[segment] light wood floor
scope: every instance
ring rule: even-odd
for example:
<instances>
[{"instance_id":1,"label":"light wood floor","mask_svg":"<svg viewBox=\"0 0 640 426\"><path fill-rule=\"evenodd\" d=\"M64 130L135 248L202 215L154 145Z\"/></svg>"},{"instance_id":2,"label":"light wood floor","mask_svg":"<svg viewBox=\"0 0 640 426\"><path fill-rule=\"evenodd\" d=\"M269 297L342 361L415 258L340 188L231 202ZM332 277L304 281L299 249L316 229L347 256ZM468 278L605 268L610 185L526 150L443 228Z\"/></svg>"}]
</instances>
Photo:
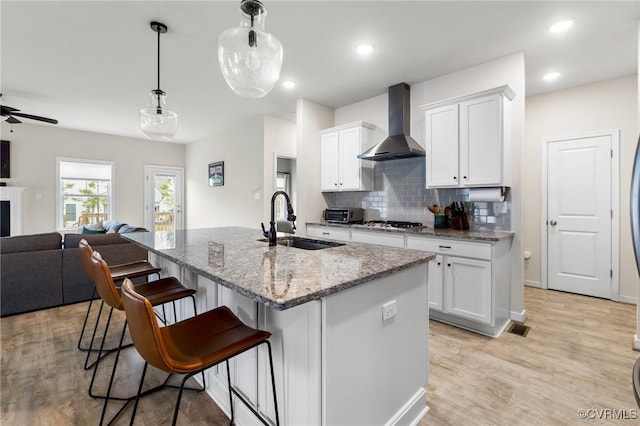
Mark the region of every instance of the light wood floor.
<instances>
[{"instance_id":1,"label":"light wood floor","mask_svg":"<svg viewBox=\"0 0 640 426\"><path fill-rule=\"evenodd\" d=\"M430 360L428 402L431 410L419 425L519 425L638 424L638 420L598 421L579 420L577 413L579 409L637 410L631 384L632 365L639 354L631 349L635 327L635 306L557 292L525 288L525 301L531 329L526 338L506 332L498 339L492 339L432 321L430 325ZM86 395L91 373L83 371L84 354L74 349L86 308L86 303L0 319L1 349L1 425L96 425L103 403ZM183 398L178 425L222 425L229 421L206 395L189 392ZM142 400L136 421L137 425L169 424L176 393L166 389ZM134 392L142 364L134 349L124 351L116 387L121 395ZM98 378L100 390L105 388L110 368L104 368ZM130 411L126 411L119 424L127 424ZM108 413L114 413L120 404L114 403ZM116 325L122 325L122 316L118 316ZM153 374L157 382L163 377L159 374Z\"/></svg>"}]
</instances>

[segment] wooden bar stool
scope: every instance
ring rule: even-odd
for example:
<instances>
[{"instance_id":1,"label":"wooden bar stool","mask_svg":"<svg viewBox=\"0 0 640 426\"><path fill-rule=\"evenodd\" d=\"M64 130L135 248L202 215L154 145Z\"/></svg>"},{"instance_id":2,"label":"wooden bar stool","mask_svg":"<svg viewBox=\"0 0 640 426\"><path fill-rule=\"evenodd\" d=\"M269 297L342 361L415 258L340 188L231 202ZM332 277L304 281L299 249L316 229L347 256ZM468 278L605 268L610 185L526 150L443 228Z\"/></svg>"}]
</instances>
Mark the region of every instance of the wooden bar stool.
<instances>
[{"instance_id":1,"label":"wooden bar stool","mask_svg":"<svg viewBox=\"0 0 640 426\"><path fill-rule=\"evenodd\" d=\"M142 294L129 279L125 279L122 288L123 303L130 329L130 334L135 347L146 362L143 370L130 424L133 424L148 364L171 374L185 374L177 398L172 425L176 424L184 384L190 377L222 362L226 362L231 413L230 424L234 422L233 395L237 396L257 417L265 426L270 424L243 396L232 387L228 359L265 343L268 349L276 422L279 426L279 421L273 364L271 346L269 340L271 333L247 327L226 305L165 327L159 327L155 319L151 301Z\"/></svg>"},{"instance_id":2,"label":"wooden bar stool","mask_svg":"<svg viewBox=\"0 0 640 426\"><path fill-rule=\"evenodd\" d=\"M121 282L124 278L128 277L132 279L135 278L156 275L159 280L161 268L156 267L146 260L141 260L134 262L109 266L110 273L114 282ZM98 350L93 348L93 344L97 327L104 305L104 301L101 302L98 314L92 335L91 344L87 347L82 347L82 342L86 329L86 327L96 293L95 287L87 310L77 346L79 350L89 352ZM93 253L93 249L84 238L79 243L80 256L83 268L91 280L95 281L93 277L93 269L91 263L91 257ZM88 365L89 354L85 361L85 369L89 368L93 365Z\"/></svg>"},{"instance_id":3,"label":"wooden bar stool","mask_svg":"<svg viewBox=\"0 0 640 426\"><path fill-rule=\"evenodd\" d=\"M89 387L89 396L96 398L101 398L105 400L100 420L100 426L103 422L109 399L125 401L129 402L139 396L123 397L110 397L121 349L127 327L128 321L125 320L117 349L113 367L106 395L99 395L92 392L97 372L103 352L107 334L112 315L114 309L124 310L121 288L116 287L108 266L98 252L94 252L90 259L93 270L93 276L97 291L104 302L110 309L104 332L104 336L101 343L98 356ZM193 300L194 315L196 313L195 290L184 287L175 277L169 277L138 285L136 290L145 296L151 305L155 306L189 297ZM145 393L157 390L167 385L165 383ZM113 418L115 419L127 405L126 403ZM154 322L156 320L155 313L153 313ZM125 281L131 282L127 277Z\"/></svg>"}]
</instances>

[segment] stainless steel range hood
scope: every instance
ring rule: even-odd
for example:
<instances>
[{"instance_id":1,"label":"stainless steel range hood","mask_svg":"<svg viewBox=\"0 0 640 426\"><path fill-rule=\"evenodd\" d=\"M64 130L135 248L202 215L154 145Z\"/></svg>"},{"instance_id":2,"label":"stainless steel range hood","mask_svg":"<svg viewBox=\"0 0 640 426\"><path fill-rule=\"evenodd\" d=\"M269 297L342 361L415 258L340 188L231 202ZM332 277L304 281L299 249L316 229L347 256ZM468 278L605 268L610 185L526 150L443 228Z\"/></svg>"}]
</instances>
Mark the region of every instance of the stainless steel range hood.
<instances>
[{"instance_id":1,"label":"stainless steel range hood","mask_svg":"<svg viewBox=\"0 0 640 426\"><path fill-rule=\"evenodd\" d=\"M358 156L361 159L375 161L385 161L389 160L413 157L421 157L425 156L425 150L409 135L410 123L410 86L405 83L400 83L389 87L388 91L389 103L389 136L384 140Z\"/></svg>"}]
</instances>

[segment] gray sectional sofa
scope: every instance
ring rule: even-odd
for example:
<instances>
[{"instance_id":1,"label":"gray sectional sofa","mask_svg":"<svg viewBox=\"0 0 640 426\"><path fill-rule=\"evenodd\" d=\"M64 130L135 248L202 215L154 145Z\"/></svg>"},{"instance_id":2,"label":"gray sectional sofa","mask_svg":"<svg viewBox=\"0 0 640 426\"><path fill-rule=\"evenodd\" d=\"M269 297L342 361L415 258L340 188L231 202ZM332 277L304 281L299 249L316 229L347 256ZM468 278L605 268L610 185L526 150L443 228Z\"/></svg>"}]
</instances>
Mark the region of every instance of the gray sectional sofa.
<instances>
[{"instance_id":1,"label":"gray sectional sofa","mask_svg":"<svg viewBox=\"0 0 640 426\"><path fill-rule=\"evenodd\" d=\"M125 240L118 234L109 233L99 234L65 234L63 243L62 235L56 232L0 238L0 316L4 316L89 300L92 296L94 285L82 268L78 244L81 239L86 239L95 251L99 252L109 265L124 263L147 259L147 251Z\"/></svg>"}]
</instances>

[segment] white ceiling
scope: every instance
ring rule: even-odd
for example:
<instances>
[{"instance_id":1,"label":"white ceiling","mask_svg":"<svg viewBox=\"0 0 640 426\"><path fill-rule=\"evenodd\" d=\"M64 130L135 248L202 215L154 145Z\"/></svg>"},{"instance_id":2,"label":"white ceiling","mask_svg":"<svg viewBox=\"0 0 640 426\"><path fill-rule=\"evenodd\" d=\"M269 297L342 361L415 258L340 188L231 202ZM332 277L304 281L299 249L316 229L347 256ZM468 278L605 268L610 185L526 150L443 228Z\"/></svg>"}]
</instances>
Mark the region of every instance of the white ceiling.
<instances>
[{"instance_id":1,"label":"white ceiling","mask_svg":"<svg viewBox=\"0 0 640 426\"><path fill-rule=\"evenodd\" d=\"M151 20L162 21L170 30L161 36L162 74L161 88L167 92L168 107L179 114L179 129L174 142L191 142L240 124L246 118L264 114L285 115L295 112L296 99L306 98L331 107L339 107L385 93L388 86L402 81L412 84L517 52L525 53L527 96L637 73L639 1L496 1L282 1L262 0L268 11L266 30L279 38L285 48L281 79L294 79L298 86L290 92L278 86L262 100L247 99L234 95L223 80L217 61L217 36L225 29L239 24L238 1L0 1L1 26L1 81L2 103L32 114L58 118L60 127L141 138L137 111L146 105L149 91L156 87L156 34L148 27ZM550 24L567 16L578 20L570 32L558 36L547 32ZM363 40L375 44L375 54L365 59L355 56L354 47ZM562 78L551 84L542 82L541 75L552 69L562 72Z\"/></svg>"}]
</instances>

